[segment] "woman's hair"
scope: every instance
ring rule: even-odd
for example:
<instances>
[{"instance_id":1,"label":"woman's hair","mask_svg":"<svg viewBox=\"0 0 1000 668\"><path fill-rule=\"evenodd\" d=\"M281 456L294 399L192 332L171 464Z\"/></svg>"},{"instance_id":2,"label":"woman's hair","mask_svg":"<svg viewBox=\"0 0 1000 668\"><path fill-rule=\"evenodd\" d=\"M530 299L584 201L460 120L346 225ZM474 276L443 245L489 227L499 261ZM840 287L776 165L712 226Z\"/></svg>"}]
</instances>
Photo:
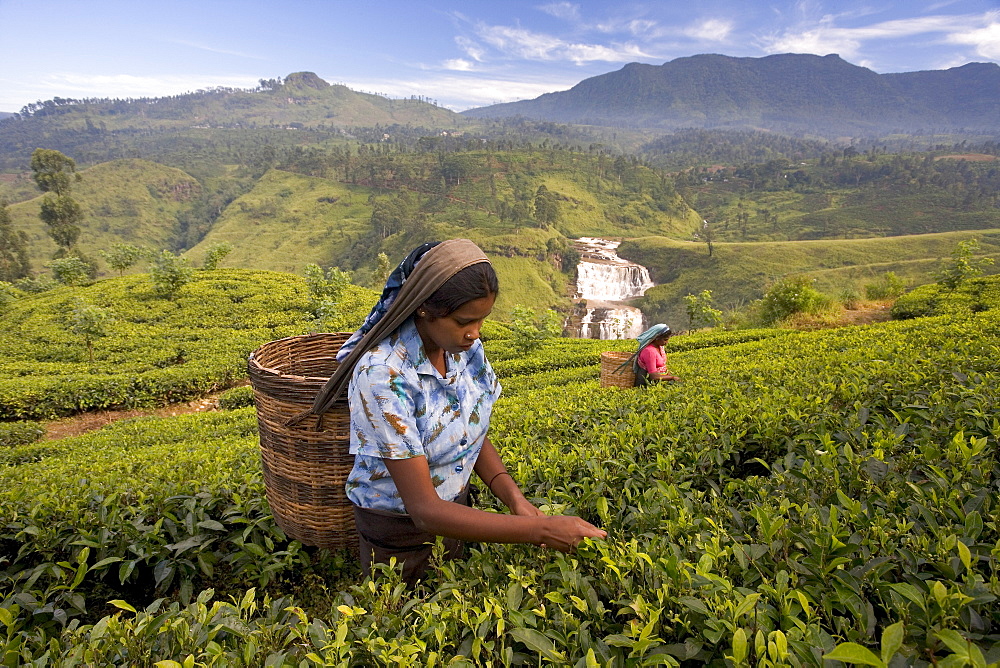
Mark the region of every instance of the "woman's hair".
<instances>
[{"instance_id":1,"label":"woman's hair","mask_svg":"<svg viewBox=\"0 0 1000 668\"><path fill-rule=\"evenodd\" d=\"M449 279L424 302L423 307L430 315L437 318L447 316L469 301L497 294L499 287L497 276L490 262L478 262L459 271Z\"/></svg>"}]
</instances>

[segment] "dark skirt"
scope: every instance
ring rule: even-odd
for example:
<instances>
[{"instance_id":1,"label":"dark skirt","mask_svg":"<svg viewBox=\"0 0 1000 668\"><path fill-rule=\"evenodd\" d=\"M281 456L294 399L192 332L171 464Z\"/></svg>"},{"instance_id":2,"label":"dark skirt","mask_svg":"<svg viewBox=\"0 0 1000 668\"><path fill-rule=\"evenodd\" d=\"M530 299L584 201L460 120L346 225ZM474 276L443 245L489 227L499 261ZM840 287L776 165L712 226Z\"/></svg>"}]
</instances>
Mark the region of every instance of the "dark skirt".
<instances>
[{"instance_id":1,"label":"dark skirt","mask_svg":"<svg viewBox=\"0 0 1000 668\"><path fill-rule=\"evenodd\" d=\"M403 580L411 587L425 575L437 536L418 529L409 515L363 508L354 505L354 514L359 540L362 571L365 576L370 576L373 563L389 563L391 557L395 557L398 564L402 564ZM464 555L464 541L443 537L446 559L461 559ZM469 485L453 502L471 506Z\"/></svg>"}]
</instances>

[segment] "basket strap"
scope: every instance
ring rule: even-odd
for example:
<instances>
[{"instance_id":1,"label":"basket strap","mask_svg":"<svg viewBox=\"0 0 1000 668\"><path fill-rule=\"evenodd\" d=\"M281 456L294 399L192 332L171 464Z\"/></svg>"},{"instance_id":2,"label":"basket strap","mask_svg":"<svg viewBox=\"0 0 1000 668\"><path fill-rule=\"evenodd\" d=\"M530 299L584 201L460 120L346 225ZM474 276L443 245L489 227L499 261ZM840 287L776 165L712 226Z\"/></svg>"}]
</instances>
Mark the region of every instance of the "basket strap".
<instances>
[{"instance_id":1,"label":"basket strap","mask_svg":"<svg viewBox=\"0 0 1000 668\"><path fill-rule=\"evenodd\" d=\"M639 352L635 352L629 357L611 373L618 374L623 373L622 369L623 370L627 365L632 364L634 370L634 363L637 358Z\"/></svg>"}]
</instances>

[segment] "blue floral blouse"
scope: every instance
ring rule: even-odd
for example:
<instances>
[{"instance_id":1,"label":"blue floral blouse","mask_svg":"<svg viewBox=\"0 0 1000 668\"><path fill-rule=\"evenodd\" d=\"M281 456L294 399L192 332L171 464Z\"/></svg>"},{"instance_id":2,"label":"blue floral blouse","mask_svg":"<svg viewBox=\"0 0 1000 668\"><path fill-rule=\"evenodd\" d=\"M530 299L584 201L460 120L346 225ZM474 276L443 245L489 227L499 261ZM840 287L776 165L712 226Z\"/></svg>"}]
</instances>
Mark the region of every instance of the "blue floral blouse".
<instances>
[{"instance_id":1,"label":"blue floral blouse","mask_svg":"<svg viewBox=\"0 0 1000 668\"><path fill-rule=\"evenodd\" d=\"M468 352L446 355L448 370L443 378L430 362L413 321L409 319L392 334L362 356L354 369L348 392L350 411L350 452L355 455L355 463L346 483L347 496L355 504L364 508L405 513L405 507L382 459L404 459L421 456L427 457L432 481L440 498L453 501L468 483L488 429L493 406L500 394L501 387L485 355L481 341L476 341Z\"/></svg>"}]
</instances>

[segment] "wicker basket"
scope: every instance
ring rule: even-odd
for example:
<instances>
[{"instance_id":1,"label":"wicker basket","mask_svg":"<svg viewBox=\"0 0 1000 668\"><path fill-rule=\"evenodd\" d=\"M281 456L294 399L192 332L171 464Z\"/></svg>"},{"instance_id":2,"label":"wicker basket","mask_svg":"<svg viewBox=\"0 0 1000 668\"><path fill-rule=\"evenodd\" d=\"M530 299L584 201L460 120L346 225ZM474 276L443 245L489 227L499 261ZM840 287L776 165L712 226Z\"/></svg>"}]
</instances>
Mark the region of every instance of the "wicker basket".
<instances>
[{"instance_id":1,"label":"wicker basket","mask_svg":"<svg viewBox=\"0 0 1000 668\"><path fill-rule=\"evenodd\" d=\"M309 409L320 390L337 367L334 355L351 333L321 333L284 338L264 344L249 356L248 367L258 419L262 465L267 499L277 523L287 536L308 545L331 549L357 549L357 536L354 524L353 507L346 497L345 484L355 458L349 454L349 412L346 398L341 398L322 417L318 431L315 416L289 426L285 424L293 417Z\"/></svg>"},{"instance_id":2,"label":"wicker basket","mask_svg":"<svg viewBox=\"0 0 1000 668\"><path fill-rule=\"evenodd\" d=\"M630 388L635 386L635 372L631 365L622 366L633 354L628 352L606 351L601 353L600 376L600 387L623 387Z\"/></svg>"}]
</instances>

